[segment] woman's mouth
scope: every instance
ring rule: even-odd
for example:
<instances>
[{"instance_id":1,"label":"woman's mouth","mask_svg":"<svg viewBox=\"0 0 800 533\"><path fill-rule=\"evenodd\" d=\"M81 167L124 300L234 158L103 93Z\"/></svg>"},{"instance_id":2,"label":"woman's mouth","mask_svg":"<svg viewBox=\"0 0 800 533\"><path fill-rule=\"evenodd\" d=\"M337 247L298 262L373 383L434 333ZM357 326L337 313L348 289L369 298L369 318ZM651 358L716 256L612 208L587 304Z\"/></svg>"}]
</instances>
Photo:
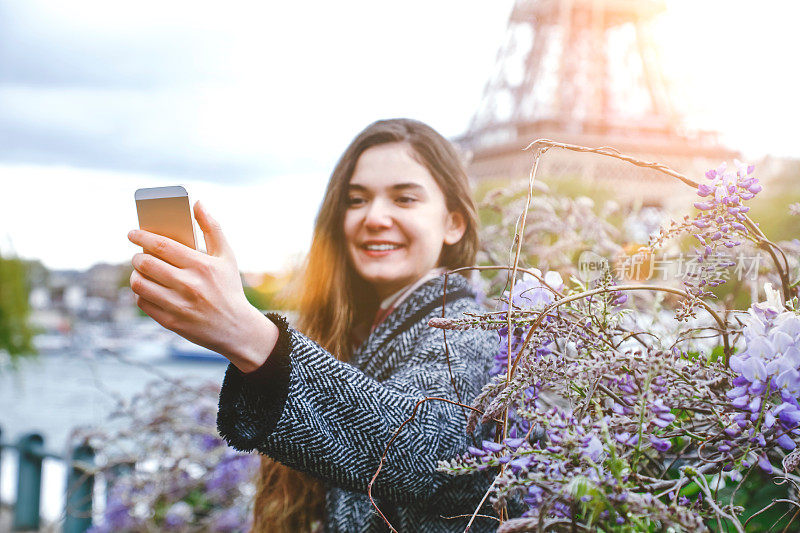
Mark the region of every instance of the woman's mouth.
<instances>
[{"instance_id":1,"label":"woman's mouth","mask_svg":"<svg viewBox=\"0 0 800 533\"><path fill-rule=\"evenodd\" d=\"M391 253L403 247L402 245L394 244L369 244L360 246L363 252L367 255L371 257L381 257L392 254Z\"/></svg>"}]
</instances>

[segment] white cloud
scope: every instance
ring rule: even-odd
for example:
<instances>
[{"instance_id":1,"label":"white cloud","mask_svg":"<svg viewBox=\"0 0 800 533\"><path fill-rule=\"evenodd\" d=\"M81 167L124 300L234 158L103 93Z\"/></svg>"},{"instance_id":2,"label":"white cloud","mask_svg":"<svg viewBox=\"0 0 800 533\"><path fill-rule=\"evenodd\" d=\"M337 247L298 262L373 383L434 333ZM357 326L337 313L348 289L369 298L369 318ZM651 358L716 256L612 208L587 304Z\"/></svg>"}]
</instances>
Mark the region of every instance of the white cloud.
<instances>
[{"instance_id":1,"label":"white cloud","mask_svg":"<svg viewBox=\"0 0 800 533\"><path fill-rule=\"evenodd\" d=\"M291 3L233 1L225 4L180 1L125 4L83 0L60 5L34 0L25 3L5 2L5 24L0 22L0 67L0 97L8 104L0 108L0 133L15 141L0 146L0 161L27 164L56 163L84 167L190 176L207 167L206 180L223 181L307 171L324 172L356 132L375 119L405 115L427 121L448 136L463 131L476 104L505 27L510 1L495 3L446 1L431 3L415 0L393 5L370 1Z\"/></svg>"}]
</instances>

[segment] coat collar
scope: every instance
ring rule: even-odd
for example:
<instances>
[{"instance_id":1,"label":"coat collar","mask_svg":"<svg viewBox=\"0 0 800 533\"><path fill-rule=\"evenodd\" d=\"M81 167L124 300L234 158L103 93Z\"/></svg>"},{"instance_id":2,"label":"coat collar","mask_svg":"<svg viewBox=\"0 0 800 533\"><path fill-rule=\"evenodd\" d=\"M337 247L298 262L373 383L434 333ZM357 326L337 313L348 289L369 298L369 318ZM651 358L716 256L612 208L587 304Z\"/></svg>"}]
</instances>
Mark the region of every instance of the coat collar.
<instances>
[{"instance_id":1,"label":"coat collar","mask_svg":"<svg viewBox=\"0 0 800 533\"><path fill-rule=\"evenodd\" d=\"M398 291L383 300L380 305L372 324L370 331L371 333L382 322L387 318L392 311L402 303L404 299L414 292L420 286L429 280L444 274L448 270L443 267L438 267L432 269L417 281Z\"/></svg>"},{"instance_id":2,"label":"coat collar","mask_svg":"<svg viewBox=\"0 0 800 533\"><path fill-rule=\"evenodd\" d=\"M399 304L372 332L354 353L352 360L354 365L358 366L362 357L368 354L372 357L376 356L389 341L400 332L410 327L422 317L416 316L421 313L428 314L437 307L441 307L443 297L445 293L445 273L421 284ZM447 276L446 297L446 304L464 297L475 298L476 294L475 290L467 279L458 273L452 273Z\"/></svg>"}]
</instances>

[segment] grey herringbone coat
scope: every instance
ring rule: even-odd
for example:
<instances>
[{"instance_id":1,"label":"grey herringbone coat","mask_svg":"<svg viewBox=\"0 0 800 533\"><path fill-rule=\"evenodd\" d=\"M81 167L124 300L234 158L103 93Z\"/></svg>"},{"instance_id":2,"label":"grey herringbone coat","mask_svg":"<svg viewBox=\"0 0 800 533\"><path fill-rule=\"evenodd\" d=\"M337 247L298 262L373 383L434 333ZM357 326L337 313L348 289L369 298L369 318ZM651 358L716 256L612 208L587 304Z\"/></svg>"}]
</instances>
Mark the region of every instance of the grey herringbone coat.
<instances>
[{"instance_id":1,"label":"grey herringbone coat","mask_svg":"<svg viewBox=\"0 0 800 533\"><path fill-rule=\"evenodd\" d=\"M327 532L376 532L389 530L368 499L366 487L377 469L381 455L396 429L411 415L417 401L427 396L457 399L445 355L443 331L427 326L429 318L441 316L444 275L422 284L397 307L357 349L350 363L341 362L313 341L291 327L278 314L269 314L281 331L277 345L263 367L245 375L230 363L227 369L220 396L217 428L228 444L240 451L255 450L291 467L326 481ZM421 403L415 418L405 426L392 446L371 491L378 506L398 531L463 532L468 518L444 519L464 513L470 516L488 488L495 472L489 470L475 475L454 477L434 471L438 460L451 460L483 437L480 425L473 439L465 434L465 415L461 407L440 400ZM485 383L498 342L496 332L475 329L446 332L452 377L464 403L470 404ZM458 317L464 312L481 312L473 290L463 276L450 274L447 283L446 316ZM477 518L470 531L494 531L498 523L490 518ZM486 503L480 513L494 514Z\"/></svg>"}]
</instances>

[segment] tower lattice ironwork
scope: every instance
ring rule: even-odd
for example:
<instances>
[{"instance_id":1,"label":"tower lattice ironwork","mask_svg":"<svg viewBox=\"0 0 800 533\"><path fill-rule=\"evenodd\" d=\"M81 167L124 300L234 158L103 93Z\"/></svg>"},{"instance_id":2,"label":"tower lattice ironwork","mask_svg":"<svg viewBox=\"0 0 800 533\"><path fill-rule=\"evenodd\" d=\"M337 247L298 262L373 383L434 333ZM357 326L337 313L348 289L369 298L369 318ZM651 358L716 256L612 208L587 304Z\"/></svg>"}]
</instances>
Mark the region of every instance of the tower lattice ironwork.
<instances>
[{"instance_id":1,"label":"tower lattice ironwork","mask_svg":"<svg viewBox=\"0 0 800 533\"><path fill-rule=\"evenodd\" d=\"M666 8L662 0L517 0L511 12L505 41L499 50L494 72L486 84L481 102L470 123L468 131L456 141L471 154L470 173L474 178L510 178L529 174L531 156L521 150L533 139L542 138L593 147L611 146L624 153L665 163L683 172L700 172L736 155L719 145L713 132L687 130L674 108L668 83L662 71L658 48L652 38L650 23ZM571 154L545 156L539 165L543 176L608 180L611 185L625 184L625 194L640 197L644 202L662 204L668 181L654 171L625 167L622 163L593 156Z\"/></svg>"}]
</instances>

